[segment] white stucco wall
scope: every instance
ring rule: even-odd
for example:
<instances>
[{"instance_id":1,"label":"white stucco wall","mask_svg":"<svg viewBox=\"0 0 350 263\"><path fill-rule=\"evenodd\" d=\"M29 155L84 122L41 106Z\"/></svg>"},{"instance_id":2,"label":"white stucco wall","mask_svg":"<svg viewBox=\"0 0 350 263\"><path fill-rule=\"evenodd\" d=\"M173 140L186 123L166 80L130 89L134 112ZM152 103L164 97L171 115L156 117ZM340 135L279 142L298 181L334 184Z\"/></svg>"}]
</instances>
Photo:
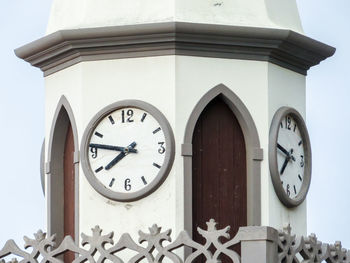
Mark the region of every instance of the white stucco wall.
<instances>
[{"instance_id":1,"label":"white stucco wall","mask_svg":"<svg viewBox=\"0 0 350 263\"><path fill-rule=\"evenodd\" d=\"M125 59L118 60L81 63L46 77L46 136L49 137L53 115L59 99L63 93L71 105L77 125L79 141L79 147L84 130L91 118L100 110L107 105L123 99L138 99L151 103L164 113L172 126L174 125L174 95L175 58L170 56L153 58ZM136 235L139 229L147 230L154 222L166 228L174 226L175 218L174 172L171 172L167 179L156 192L147 198L131 203L122 203L109 200L97 193L89 184L80 167L79 186L79 210L80 222L79 227L81 232L89 233L91 228L97 224L107 231L112 229L117 234L127 232Z\"/></svg>"},{"instance_id":2,"label":"white stucco wall","mask_svg":"<svg viewBox=\"0 0 350 263\"><path fill-rule=\"evenodd\" d=\"M261 215L262 225L268 225L282 230L283 225L290 223L294 233L306 235L306 202L293 209L287 209L279 200L274 190L270 176L268 157L269 131L271 122L274 115L278 108L282 106L290 106L296 108L305 118L305 76L266 62L208 58L178 56L176 62L176 99L181 102L181 111L177 111L176 134L176 140L183 140L183 132L190 114L196 104L205 93L218 84L222 83L231 89L243 102L249 111L255 123L259 136L261 147L264 152L264 159L261 163ZM182 182L176 185L181 186ZM180 199L184 195L179 195ZM182 177L178 177L180 181ZM181 193L181 189L177 192Z\"/></svg>"},{"instance_id":3,"label":"white stucco wall","mask_svg":"<svg viewBox=\"0 0 350 263\"><path fill-rule=\"evenodd\" d=\"M183 158L180 153L187 121L195 105L204 94L215 86L221 83L230 88L243 102L251 114L256 125L265 157L261 164L262 214L262 224L280 228L285 222L291 222L294 232L305 234L306 228L306 208L305 203L296 209L287 210L277 199L271 182L268 164L268 140L270 123L274 113L280 105L289 105L295 107L303 114L305 113L305 77L266 62L181 56L160 56L154 57L121 59L90 62L82 62L46 77L46 138L49 138L53 115L61 95L65 95L71 105L78 129L79 145L86 126L93 116L106 105L125 99L139 99L152 104L164 114L170 123L175 134L176 146L176 154L173 167L166 181L152 194L138 201L127 203L122 203L109 200L97 193L90 185L80 169L79 182L79 227L81 232L89 233L91 228L97 224L107 231L114 231L118 237L120 233L129 232L135 237L139 229L146 231L152 224L156 223L165 229L172 228L175 234L184 229L184 201Z\"/></svg>"},{"instance_id":4,"label":"white stucco wall","mask_svg":"<svg viewBox=\"0 0 350 263\"><path fill-rule=\"evenodd\" d=\"M281 106L287 106L295 108L302 115L305 121L306 105L306 78L305 76L280 67L273 64L269 63L268 72L268 110L269 114L268 119L268 123L270 124L275 113ZM279 229L282 229L283 225L290 223L294 233L301 235L307 235L306 210L306 201L297 207L291 209L287 209L280 203L272 185L272 181L270 181L266 184L269 202L268 215L267 221L273 226Z\"/></svg>"},{"instance_id":5,"label":"white stucco wall","mask_svg":"<svg viewBox=\"0 0 350 263\"><path fill-rule=\"evenodd\" d=\"M265 121L267 113L266 103L267 99L267 63L254 61L225 59L207 58L184 56L178 56L176 62L176 99L181 107L177 112L176 140L183 141L183 137L187 122L195 106L205 93L219 84L223 84L232 90L242 101L252 116L257 127L259 137L267 135ZM179 206L184 203L183 186L183 176L176 178L180 181L177 185ZM262 163L262 177L265 173L264 170L265 160ZM178 166L179 172L183 171L183 164ZM184 228L184 225L179 220L179 229ZM268 224L265 220L264 224Z\"/></svg>"},{"instance_id":6,"label":"white stucco wall","mask_svg":"<svg viewBox=\"0 0 350 263\"><path fill-rule=\"evenodd\" d=\"M69 0L54 0L48 25L47 34L64 29L72 29L137 24L148 23L177 21L201 23L225 24L230 25L291 29L303 33L295 0L190 0L137 0L132 1L114 0L103 0L95 1L77 0L73 1Z\"/></svg>"},{"instance_id":7,"label":"white stucco wall","mask_svg":"<svg viewBox=\"0 0 350 263\"><path fill-rule=\"evenodd\" d=\"M269 112L269 123L271 123L273 116L278 109L283 106L288 106L297 109L304 119L305 121L306 105L306 89L305 76L280 67L273 64L269 64L268 72L269 78L269 88L268 92L269 96L268 104ZM294 233L301 235L305 235L307 230L306 217L306 201L296 208L286 210L278 200L278 198L273 188L272 182L271 181L267 184L269 196L268 197L271 209L268 214L270 224L282 229L283 225L287 223L290 223Z\"/></svg>"}]
</instances>

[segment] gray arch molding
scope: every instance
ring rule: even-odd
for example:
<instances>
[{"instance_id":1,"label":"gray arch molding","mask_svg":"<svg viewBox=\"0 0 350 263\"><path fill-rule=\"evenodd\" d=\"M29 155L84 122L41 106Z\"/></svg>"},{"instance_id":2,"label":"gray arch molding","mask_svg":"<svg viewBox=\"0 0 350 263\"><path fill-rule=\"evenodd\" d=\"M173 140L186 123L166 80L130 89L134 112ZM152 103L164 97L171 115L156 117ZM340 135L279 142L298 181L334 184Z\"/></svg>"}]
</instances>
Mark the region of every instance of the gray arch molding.
<instances>
[{"instance_id":1,"label":"gray arch molding","mask_svg":"<svg viewBox=\"0 0 350 263\"><path fill-rule=\"evenodd\" d=\"M57 240L62 240L64 235L63 214L64 209L63 180L63 157L65 141L68 127L70 122L73 131L74 147L74 161L75 183L75 209L76 207L75 216L75 241L78 242L79 237L78 220L79 213L78 215L79 182L78 178L79 172L79 155L78 134L74 116L70 105L65 96L61 96L55 111L51 128L48 149L48 156L46 165L47 183L47 200L48 204L47 215L47 227L48 235L57 234Z\"/></svg>"},{"instance_id":2,"label":"gray arch molding","mask_svg":"<svg viewBox=\"0 0 350 263\"><path fill-rule=\"evenodd\" d=\"M185 210L185 229L190 233L192 233L192 142L193 132L197 121L200 115L208 103L217 96L220 96L229 107L237 118L243 132L246 146L247 162L247 221L248 225L261 225L261 203L260 166L263 159L263 151L260 147L260 143L258 133L254 122L248 110L238 96L233 93L229 88L222 84L219 84L206 93L197 104L191 114L185 129L184 142L182 146L182 155L184 158L184 170Z\"/></svg>"}]
</instances>

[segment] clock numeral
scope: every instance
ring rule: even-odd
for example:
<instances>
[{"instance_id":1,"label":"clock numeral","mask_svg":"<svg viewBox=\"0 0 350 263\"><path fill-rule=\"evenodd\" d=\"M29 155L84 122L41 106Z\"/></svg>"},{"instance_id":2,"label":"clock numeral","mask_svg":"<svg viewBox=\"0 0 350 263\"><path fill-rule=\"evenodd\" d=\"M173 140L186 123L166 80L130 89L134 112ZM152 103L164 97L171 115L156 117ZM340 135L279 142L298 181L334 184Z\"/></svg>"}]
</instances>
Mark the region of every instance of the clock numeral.
<instances>
[{"instance_id":1,"label":"clock numeral","mask_svg":"<svg viewBox=\"0 0 350 263\"><path fill-rule=\"evenodd\" d=\"M295 194L297 194L296 187L294 184L293 186Z\"/></svg>"},{"instance_id":2,"label":"clock numeral","mask_svg":"<svg viewBox=\"0 0 350 263\"><path fill-rule=\"evenodd\" d=\"M126 114L124 109L123 111L122 109L122 123L129 122L134 122L134 120L132 119L134 112L133 114L133 110L130 109L126 111Z\"/></svg>"},{"instance_id":3,"label":"clock numeral","mask_svg":"<svg viewBox=\"0 0 350 263\"><path fill-rule=\"evenodd\" d=\"M288 196L290 196L290 186L288 183L287 186L286 191Z\"/></svg>"},{"instance_id":4,"label":"clock numeral","mask_svg":"<svg viewBox=\"0 0 350 263\"><path fill-rule=\"evenodd\" d=\"M129 178L127 178L124 183L124 187L126 191L130 191L131 189L131 183L130 185L131 181Z\"/></svg>"},{"instance_id":5,"label":"clock numeral","mask_svg":"<svg viewBox=\"0 0 350 263\"><path fill-rule=\"evenodd\" d=\"M295 123L294 126L293 132L295 132L297 127L297 125Z\"/></svg>"},{"instance_id":6,"label":"clock numeral","mask_svg":"<svg viewBox=\"0 0 350 263\"><path fill-rule=\"evenodd\" d=\"M301 157L300 166L303 167L304 167L305 163L304 160L304 156L303 155L299 156Z\"/></svg>"},{"instance_id":7,"label":"clock numeral","mask_svg":"<svg viewBox=\"0 0 350 263\"><path fill-rule=\"evenodd\" d=\"M92 153L91 157L94 159L98 158L97 157L97 148L95 147L91 147L90 150L91 154Z\"/></svg>"},{"instance_id":8,"label":"clock numeral","mask_svg":"<svg viewBox=\"0 0 350 263\"><path fill-rule=\"evenodd\" d=\"M298 174L298 177L301 182L302 180L302 178L300 174Z\"/></svg>"},{"instance_id":9,"label":"clock numeral","mask_svg":"<svg viewBox=\"0 0 350 263\"><path fill-rule=\"evenodd\" d=\"M291 130L291 120L290 116L286 116L286 121L285 119L286 124L286 128L289 130Z\"/></svg>"},{"instance_id":10,"label":"clock numeral","mask_svg":"<svg viewBox=\"0 0 350 263\"><path fill-rule=\"evenodd\" d=\"M164 154L165 150L164 146L163 146L165 142L158 142L158 145L161 147L158 149L158 153L163 154Z\"/></svg>"},{"instance_id":11,"label":"clock numeral","mask_svg":"<svg viewBox=\"0 0 350 263\"><path fill-rule=\"evenodd\" d=\"M298 144L298 146L302 145L303 141L302 143L302 139Z\"/></svg>"}]
</instances>

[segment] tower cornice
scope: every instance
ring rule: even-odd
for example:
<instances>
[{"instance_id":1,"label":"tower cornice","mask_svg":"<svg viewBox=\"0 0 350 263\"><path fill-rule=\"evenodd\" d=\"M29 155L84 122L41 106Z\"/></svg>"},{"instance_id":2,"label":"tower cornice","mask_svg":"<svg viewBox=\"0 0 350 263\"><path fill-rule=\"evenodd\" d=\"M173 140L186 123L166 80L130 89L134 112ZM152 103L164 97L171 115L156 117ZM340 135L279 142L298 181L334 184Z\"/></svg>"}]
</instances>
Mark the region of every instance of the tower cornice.
<instances>
[{"instance_id":1,"label":"tower cornice","mask_svg":"<svg viewBox=\"0 0 350 263\"><path fill-rule=\"evenodd\" d=\"M335 48L290 30L282 29L264 28L180 22L167 22L163 23L156 23L122 26L61 30L34 41L15 50L16 55L43 71L46 76L80 62L122 58L174 55L195 56L262 61L267 61L301 74L306 75L308 69L334 54Z\"/></svg>"}]
</instances>

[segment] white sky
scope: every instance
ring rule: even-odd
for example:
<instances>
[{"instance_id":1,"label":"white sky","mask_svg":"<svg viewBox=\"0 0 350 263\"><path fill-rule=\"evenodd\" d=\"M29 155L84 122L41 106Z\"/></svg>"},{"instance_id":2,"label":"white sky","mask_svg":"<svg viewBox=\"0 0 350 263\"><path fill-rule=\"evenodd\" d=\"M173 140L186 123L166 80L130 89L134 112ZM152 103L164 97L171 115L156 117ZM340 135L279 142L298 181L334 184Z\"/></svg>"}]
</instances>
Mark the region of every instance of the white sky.
<instances>
[{"instance_id":1,"label":"white sky","mask_svg":"<svg viewBox=\"0 0 350 263\"><path fill-rule=\"evenodd\" d=\"M45 35L51 0L33 0L29 1L11 0L3 0L0 15L0 31L1 35L0 52L1 83L0 88L0 135L2 147L0 149L1 182L0 187L0 249L10 237L21 244L23 235L31 235L39 229L45 227L44 198L41 189L39 171L40 148L44 137L44 84L42 74L39 70L20 60L13 54L13 49ZM311 139L313 154L313 177L308 199L308 233L315 232L322 242L342 241L343 246L350 248L350 229L347 224L350 220L350 171L349 166L350 132L350 68L348 64L350 60L349 42L350 38L350 0L297 0L305 33L309 36L337 48L336 55L310 70L307 79L307 123Z\"/></svg>"}]
</instances>

